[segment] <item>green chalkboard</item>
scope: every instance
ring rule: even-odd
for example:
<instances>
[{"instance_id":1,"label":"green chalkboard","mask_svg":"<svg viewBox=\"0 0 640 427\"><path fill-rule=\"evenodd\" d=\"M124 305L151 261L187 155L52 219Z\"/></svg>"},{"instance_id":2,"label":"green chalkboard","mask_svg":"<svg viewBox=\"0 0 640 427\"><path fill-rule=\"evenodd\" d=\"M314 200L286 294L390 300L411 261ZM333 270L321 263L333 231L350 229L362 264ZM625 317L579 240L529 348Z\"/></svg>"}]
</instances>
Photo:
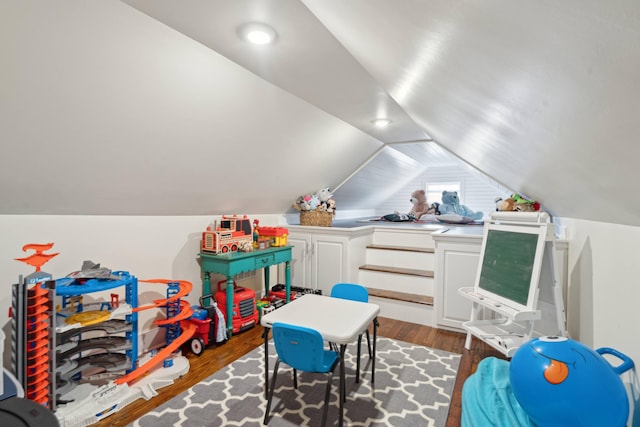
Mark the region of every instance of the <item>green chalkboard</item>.
<instances>
[{"instance_id":1,"label":"green chalkboard","mask_svg":"<svg viewBox=\"0 0 640 427\"><path fill-rule=\"evenodd\" d=\"M531 284L534 267L539 268L540 263L536 264L536 256L539 234L496 230L487 230L481 270L478 285L480 289L485 290L506 299L523 305L527 305L531 287L537 287L537 283Z\"/></svg>"}]
</instances>

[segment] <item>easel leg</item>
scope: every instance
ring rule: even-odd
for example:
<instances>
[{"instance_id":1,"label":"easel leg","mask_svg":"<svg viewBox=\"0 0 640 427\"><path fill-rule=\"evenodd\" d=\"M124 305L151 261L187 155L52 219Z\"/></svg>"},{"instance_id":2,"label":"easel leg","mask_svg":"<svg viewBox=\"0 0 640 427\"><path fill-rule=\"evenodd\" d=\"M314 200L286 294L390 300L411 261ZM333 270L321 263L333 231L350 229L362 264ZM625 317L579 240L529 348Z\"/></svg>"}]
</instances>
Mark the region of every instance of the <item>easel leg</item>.
<instances>
[{"instance_id":1,"label":"easel leg","mask_svg":"<svg viewBox=\"0 0 640 427\"><path fill-rule=\"evenodd\" d=\"M465 343L465 349L470 350L472 338L472 334L468 332L466 336Z\"/></svg>"}]
</instances>

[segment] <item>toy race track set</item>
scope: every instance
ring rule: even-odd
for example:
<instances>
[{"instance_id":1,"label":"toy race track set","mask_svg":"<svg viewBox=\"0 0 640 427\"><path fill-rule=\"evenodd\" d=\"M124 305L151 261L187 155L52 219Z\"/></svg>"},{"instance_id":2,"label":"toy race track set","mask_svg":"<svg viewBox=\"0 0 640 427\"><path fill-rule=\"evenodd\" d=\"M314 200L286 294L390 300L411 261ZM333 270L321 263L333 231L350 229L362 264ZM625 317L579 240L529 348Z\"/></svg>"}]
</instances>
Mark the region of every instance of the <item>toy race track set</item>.
<instances>
[{"instance_id":1,"label":"toy race track set","mask_svg":"<svg viewBox=\"0 0 640 427\"><path fill-rule=\"evenodd\" d=\"M181 347L189 343L196 334L198 326L192 319L193 310L184 298L192 291L192 283L185 281L161 279L141 280L125 271L112 271L86 261L82 269L63 278L54 280L50 274L41 271L41 266L58 253L46 254L53 244L25 244L23 251L34 250L33 254L16 260L35 266L36 272L20 279L12 288L11 324L12 332L11 355L12 367L18 388L22 388L26 399L51 412L62 427L78 427L90 425L118 411L128 404L140 398L148 399L154 396L156 389L169 385L189 370L189 360L178 353ZM165 346L139 356L138 341L138 313L146 310L162 310L166 316L154 321L154 325L165 329ZM166 296L142 307L138 303L138 282L156 283L166 287ZM91 293L96 298L85 298ZM106 294L107 300L99 301ZM0 408L0 421L3 413Z\"/></svg>"}]
</instances>

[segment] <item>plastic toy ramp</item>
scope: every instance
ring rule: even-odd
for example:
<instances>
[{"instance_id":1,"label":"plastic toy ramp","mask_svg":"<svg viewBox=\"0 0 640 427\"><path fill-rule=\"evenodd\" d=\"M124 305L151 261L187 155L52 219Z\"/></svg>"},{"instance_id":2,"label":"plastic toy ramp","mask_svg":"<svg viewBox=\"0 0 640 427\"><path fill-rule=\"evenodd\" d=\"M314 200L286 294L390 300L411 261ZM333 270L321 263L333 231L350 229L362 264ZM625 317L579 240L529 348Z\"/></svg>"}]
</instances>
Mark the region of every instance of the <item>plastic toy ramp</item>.
<instances>
[{"instance_id":1,"label":"plastic toy ramp","mask_svg":"<svg viewBox=\"0 0 640 427\"><path fill-rule=\"evenodd\" d=\"M157 355L135 370L126 375L115 380L115 384L119 384L130 383L143 376L152 369L163 362L166 359L173 353L180 348L180 346L192 338L196 331L197 326L191 322L182 322L181 326L183 331L176 339L160 351L159 351Z\"/></svg>"},{"instance_id":2,"label":"plastic toy ramp","mask_svg":"<svg viewBox=\"0 0 640 427\"><path fill-rule=\"evenodd\" d=\"M154 321L154 325L161 326L172 324L182 320L185 320L189 318L193 315L193 311L190 306L189 302L183 299L180 303L180 312L176 315L172 317L158 320Z\"/></svg>"},{"instance_id":3,"label":"plastic toy ramp","mask_svg":"<svg viewBox=\"0 0 640 427\"><path fill-rule=\"evenodd\" d=\"M171 283L179 283L179 289L178 293L174 295L169 298L154 300L152 304L134 308L133 311L137 312L154 308L165 306L167 303L175 301L183 297L188 295L191 291L193 286L191 282L182 280L154 279L150 279L146 280L139 280L139 282L152 283L159 283L167 285Z\"/></svg>"}]
</instances>

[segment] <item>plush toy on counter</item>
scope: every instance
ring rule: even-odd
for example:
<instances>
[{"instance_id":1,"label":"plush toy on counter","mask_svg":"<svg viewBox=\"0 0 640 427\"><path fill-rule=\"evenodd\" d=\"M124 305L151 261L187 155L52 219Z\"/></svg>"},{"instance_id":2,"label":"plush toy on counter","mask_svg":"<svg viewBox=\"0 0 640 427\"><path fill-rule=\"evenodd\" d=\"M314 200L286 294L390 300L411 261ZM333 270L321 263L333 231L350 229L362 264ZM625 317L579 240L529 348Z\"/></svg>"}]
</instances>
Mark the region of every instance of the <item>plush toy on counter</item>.
<instances>
[{"instance_id":1,"label":"plush toy on counter","mask_svg":"<svg viewBox=\"0 0 640 427\"><path fill-rule=\"evenodd\" d=\"M540 204L534 200L528 198L516 193L505 199L499 198L495 198L496 207L496 211L505 211L528 212L534 212L540 210Z\"/></svg>"},{"instance_id":2,"label":"plush toy on counter","mask_svg":"<svg viewBox=\"0 0 640 427\"><path fill-rule=\"evenodd\" d=\"M294 203L293 206L296 210L301 211L309 211L310 207L304 196L299 196Z\"/></svg>"},{"instance_id":3,"label":"plush toy on counter","mask_svg":"<svg viewBox=\"0 0 640 427\"><path fill-rule=\"evenodd\" d=\"M311 195L307 201L308 205L309 203L310 209L311 211L315 210L321 203L317 195L313 194L315 195Z\"/></svg>"},{"instance_id":4,"label":"plush toy on counter","mask_svg":"<svg viewBox=\"0 0 640 427\"><path fill-rule=\"evenodd\" d=\"M500 197L495 199L496 209L496 211L506 211L508 212L515 211L515 199L509 197L505 199L504 199Z\"/></svg>"},{"instance_id":5,"label":"plush toy on counter","mask_svg":"<svg viewBox=\"0 0 640 427\"><path fill-rule=\"evenodd\" d=\"M434 202L435 203L431 203L427 211L427 215L440 215L440 213L439 209L440 203Z\"/></svg>"},{"instance_id":6,"label":"plush toy on counter","mask_svg":"<svg viewBox=\"0 0 640 427\"><path fill-rule=\"evenodd\" d=\"M418 221L422 216L427 214L429 210L429 207L427 203L427 199L425 190L420 189L411 193L410 201L413 205L411 210L408 215Z\"/></svg>"},{"instance_id":7,"label":"plush toy on counter","mask_svg":"<svg viewBox=\"0 0 640 427\"><path fill-rule=\"evenodd\" d=\"M515 193L510 196L510 198L514 199L515 203L515 210L522 212L532 212L540 210L540 204L534 200L522 195Z\"/></svg>"},{"instance_id":8,"label":"plush toy on counter","mask_svg":"<svg viewBox=\"0 0 640 427\"><path fill-rule=\"evenodd\" d=\"M457 191L443 191L442 196L442 202L439 207L440 215L451 214L455 214L465 218L470 218L476 220L482 219L484 213L480 211L475 212L470 209L465 205L461 205L459 199Z\"/></svg>"},{"instance_id":9,"label":"plush toy on counter","mask_svg":"<svg viewBox=\"0 0 640 427\"><path fill-rule=\"evenodd\" d=\"M326 211L335 215L336 209L336 203L334 199L331 198L326 201Z\"/></svg>"},{"instance_id":10,"label":"plush toy on counter","mask_svg":"<svg viewBox=\"0 0 640 427\"><path fill-rule=\"evenodd\" d=\"M316 195L318 199L321 203L327 203L329 199L331 199L333 195L331 192L329 187L325 187L327 188L320 189L316 194Z\"/></svg>"}]
</instances>

